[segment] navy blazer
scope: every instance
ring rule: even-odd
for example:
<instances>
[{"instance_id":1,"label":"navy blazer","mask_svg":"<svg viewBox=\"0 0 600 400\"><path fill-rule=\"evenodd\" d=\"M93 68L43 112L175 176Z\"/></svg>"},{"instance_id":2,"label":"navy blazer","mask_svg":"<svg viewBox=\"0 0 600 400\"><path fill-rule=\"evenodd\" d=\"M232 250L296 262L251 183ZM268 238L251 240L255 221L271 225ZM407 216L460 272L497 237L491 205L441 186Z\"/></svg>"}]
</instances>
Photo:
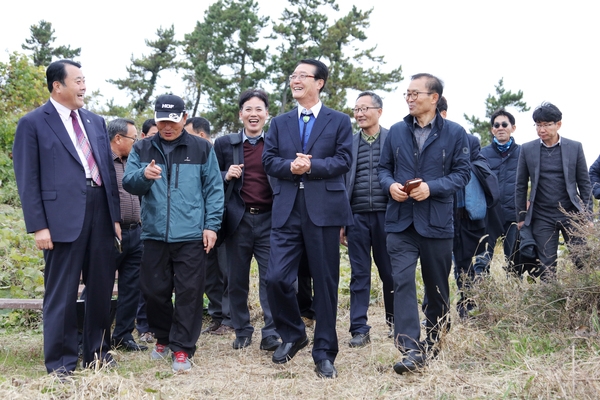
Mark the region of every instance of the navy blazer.
<instances>
[{"instance_id":1,"label":"navy blazer","mask_svg":"<svg viewBox=\"0 0 600 400\"><path fill-rule=\"evenodd\" d=\"M541 141L537 139L522 145L518 162L516 184L515 188L516 216L518 222L525 221L525 225L529 225L531 221L539 179L541 150ZM593 201L589 176L586 162L581 143L561 137L561 149L563 170L567 191L571 202L580 211L586 210L591 213L593 208ZM529 180L531 180L531 186L529 198L530 204L527 209L527 193Z\"/></svg>"},{"instance_id":2,"label":"navy blazer","mask_svg":"<svg viewBox=\"0 0 600 400\"><path fill-rule=\"evenodd\" d=\"M312 222L318 226L345 226L353 223L351 210L344 182L344 175L349 171L352 160L352 129L350 119L346 114L322 106L311 132L306 148L306 154L311 155L311 174L303 174L304 189L307 211ZM291 111L276 117L272 120L266 138L262 161L268 175L276 179L273 185L274 199L273 203L272 228L281 228L288 219L294 205L299 186L300 176L291 173L290 164L296 157L296 153L302 153L297 107Z\"/></svg>"},{"instance_id":3,"label":"navy blazer","mask_svg":"<svg viewBox=\"0 0 600 400\"><path fill-rule=\"evenodd\" d=\"M86 182L85 171L75 148L54 105L50 101L21 118L16 129L13 151L13 163L27 231L31 233L43 229L49 228L52 242L73 242L80 235L86 210ZM83 109L78 109L99 170L108 201L111 221L116 222L120 221L119 195L110 145L104 119L93 113Z\"/></svg>"}]
</instances>

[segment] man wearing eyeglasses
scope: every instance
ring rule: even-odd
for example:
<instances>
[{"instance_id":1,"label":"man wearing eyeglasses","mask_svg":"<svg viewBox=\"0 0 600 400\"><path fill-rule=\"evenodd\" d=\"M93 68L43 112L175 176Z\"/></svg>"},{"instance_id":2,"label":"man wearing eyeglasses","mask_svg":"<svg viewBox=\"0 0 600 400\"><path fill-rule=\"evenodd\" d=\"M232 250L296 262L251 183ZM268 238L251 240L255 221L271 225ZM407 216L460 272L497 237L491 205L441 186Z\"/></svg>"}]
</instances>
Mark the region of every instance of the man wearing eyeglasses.
<instances>
[{"instance_id":1,"label":"man wearing eyeglasses","mask_svg":"<svg viewBox=\"0 0 600 400\"><path fill-rule=\"evenodd\" d=\"M352 167L346 175L346 187L353 214L354 224L340 230L340 242L347 247L351 266L350 297L350 331L352 338L349 343L349 347L362 347L370 343L370 327L367 323L367 313L370 301L371 275L371 250L383 284L383 297L385 308L385 320L389 327L393 327L393 284L390 259L386 248L385 212L389 197L381 188L377 175L377 168L382 147L389 131L378 124L382 113L382 98L373 92L363 92L358 95L353 112L357 123L361 129L353 136L352 157Z\"/></svg>"},{"instance_id":2,"label":"man wearing eyeglasses","mask_svg":"<svg viewBox=\"0 0 600 400\"><path fill-rule=\"evenodd\" d=\"M451 270L454 229L453 224L453 200L455 192L465 186L470 178L469 147L465 130L459 125L442 117L436 108L443 91L443 82L433 75L424 73L413 75L405 97L409 108L409 115L391 127L381 153L378 173L382 189L390 195L386 213L387 248L391 259L394 284L394 331L396 344L404 358L393 366L398 374L419 369L426 364L428 357L435 356L437 350L433 348L441 333L447 330L449 325L449 275ZM421 328L416 290L415 271L419 259L428 304L426 312L426 340L421 342ZM423 180L409 191L404 185L417 178Z\"/></svg>"},{"instance_id":3,"label":"man wearing eyeglasses","mask_svg":"<svg viewBox=\"0 0 600 400\"><path fill-rule=\"evenodd\" d=\"M116 266L118 273L118 294L115 326L112 336L112 344L115 348L127 351L147 351L147 346L136 343L133 337L132 332L135 327L135 321L140 295L139 281L140 265L143 248L140 238L141 231L140 218L140 202L138 196L133 196L122 188L122 181L128 157L133 145L137 140L137 132L134 121L127 119L119 118L108 123L107 127L119 191L121 216L121 253L115 250Z\"/></svg>"},{"instance_id":4,"label":"man wearing eyeglasses","mask_svg":"<svg viewBox=\"0 0 600 400\"><path fill-rule=\"evenodd\" d=\"M313 279L314 295L313 305L316 321L312 354L318 377L334 379L337 375L334 363L338 350L336 326L339 273L339 227L353 224L352 216L343 178L351 166L352 130L349 116L325 107L319 99L328 77L328 68L319 60L307 59L300 61L290 77L290 87L298 107L273 119L266 137L262 161L268 175L277 179L273 187L272 228L270 243L270 258L266 277L269 302L277 330L284 342L274 351L272 359L274 363L285 363L309 343L293 286L296 279L302 254L306 251L309 271Z\"/></svg>"},{"instance_id":5,"label":"man wearing eyeglasses","mask_svg":"<svg viewBox=\"0 0 600 400\"><path fill-rule=\"evenodd\" d=\"M499 237L503 237L503 248L509 271L518 272L514 268L513 262L517 237L517 227L515 205L515 188L517 166L520 152L520 147L512 135L516 131L515 119L513 115L504 109L500 109L493 113L490 120L491 124L492 143L481 149L481 153L488 161L490 167L498 179L500 194L499 203L488 211L487 222L487 230L488 234L486 252L476 260L476 270L487 270L493 257L495 245Z\"/></svg>"},{"instance_id":6,"label":"man wearing eyeglasses","mask_svg":"<svg viewBox=\"0 0 600 400\"><path fill-rule=\"evenodd\" d=\"M552 103L543 103L532 112L539 140L535 140L522 145L518 163L515 196L518 227L522 230L524 226L531 227L531 232L536 245L540 269L535 274L545 279L551 278L556 272L557 250L561 231L566 243L580 240L570 236L571 219L562 210L569 212L586 212L591 214L593 205L590 182L586 162L581 143L560 136L558 132L562 125L562 112ZM579 267L581 262L575 258L575 264ZM530 194L527 196L530 182Z\"/></svg>"}]
</instances>

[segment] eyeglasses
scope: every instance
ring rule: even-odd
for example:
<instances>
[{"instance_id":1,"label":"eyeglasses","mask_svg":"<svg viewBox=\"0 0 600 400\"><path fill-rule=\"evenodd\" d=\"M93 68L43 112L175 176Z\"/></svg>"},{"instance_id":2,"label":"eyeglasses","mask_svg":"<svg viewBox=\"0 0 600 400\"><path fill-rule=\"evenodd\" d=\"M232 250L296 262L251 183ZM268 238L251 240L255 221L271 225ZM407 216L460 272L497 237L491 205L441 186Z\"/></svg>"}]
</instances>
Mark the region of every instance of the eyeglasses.
<instances>
[{"instance_id":1,"label":"eyeglasses","mask_svg":"<svg viewBox=\"0 0 600 400\"><path fill-rule=\"evenodd\" d=\"M126 138L132 140L134 143L137 142L138 138L137 140L137 137L132 138L132 137L127 136L123 135L118 135L124 138Z\"/></svg>"},{"instance_id":2,"label":"eyeglasses","mask_svg":"<svg viewBox=\"0 0 600 400\"><path fill-rule=\"evenodd\" d=\"M365 113L370 109L379 109L382 107L363 107L359 108L354 108L353 110L354 114L358 114L360 112Z\"/></svg>"},{"instance_id":3,"label":"eyeglasses","mask_svg":"<svg viewBox=\"0 0 600 400\"><path fill-rule=\"evenodd\" d=\"M298 79L302 81L303 81L307 78L315 78L315 76L314 75L302 74L296 75L298 74L293 74L289 76L289 80L292 81Z\"/></svg>"},{"instance_id":4,"label":"eyeglasses","mask_svg":"<svg viewBox=\"0 0 600 400\"><path fill-rule=\"evenodd\" d=\"M542 129L542 128L546 129L550 127L555 124L555 122L551 122L549 123L545 123L541 124L535 123L534 125L537 130Z\"/></svg>"},{"instance_id":5,"label":"eyeglasses","mask_svg":"<svg viewBox=\"0 0 600 400\"><path fill-rule=\"evenodd\" d=\"M434 92L408 92L403 94L406 100L416 100L420 94L423 94L430 95Z\"/></svg>"},{"instance_id":6,"label":"eyeglasses","mask_svg":"<svg viewBox=\"0 0 600 400\"><path fill-rule=\"evenodd\" d=\"M501 125L504 128L506 128L510 125L506 122L501 122L503 123L494 123L493 127L496 129L498 129Z\"/></svg>"}]
</instances>

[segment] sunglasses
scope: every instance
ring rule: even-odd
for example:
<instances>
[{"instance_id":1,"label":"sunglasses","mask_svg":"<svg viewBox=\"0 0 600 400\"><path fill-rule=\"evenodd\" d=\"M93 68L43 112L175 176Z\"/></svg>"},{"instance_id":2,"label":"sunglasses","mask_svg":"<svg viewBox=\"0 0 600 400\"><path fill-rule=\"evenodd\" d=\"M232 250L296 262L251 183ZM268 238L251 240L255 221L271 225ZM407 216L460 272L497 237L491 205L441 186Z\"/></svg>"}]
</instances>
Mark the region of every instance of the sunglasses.
<instances>
[{"instance_id":1,"label":"sunglasses","mask_svg":"<svg viewBox=\"0 0 600 400\"><path fill-rule=\"evenodd\" d=\"M504 128L506 128L510 125L506 122L501 122L503 123L496 123L492 126L496 129L498 129L501 125Z\"/></svg>"}]
</instances>

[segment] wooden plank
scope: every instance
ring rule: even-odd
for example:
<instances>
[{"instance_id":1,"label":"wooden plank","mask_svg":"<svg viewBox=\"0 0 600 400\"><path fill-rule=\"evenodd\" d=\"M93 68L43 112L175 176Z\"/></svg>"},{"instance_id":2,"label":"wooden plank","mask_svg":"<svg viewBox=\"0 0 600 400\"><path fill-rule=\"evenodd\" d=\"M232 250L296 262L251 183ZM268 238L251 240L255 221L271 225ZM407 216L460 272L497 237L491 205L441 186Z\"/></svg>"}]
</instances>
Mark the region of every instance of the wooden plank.
<instances>
[{"instance_id":1,"label":"wooden plank","mask_svg":"<svg viewBox=\"0 0 600 400\"><path fill-rule=\"evenodd\" d=\"M41 310L43 305L43 299L26 299L4 298L0 298L0 309L30 309ZM116 283L113 287L113 295L118 295L118 286ZM80 284L79 291L79 295L81 292L85 286Z\"/></svg>"},{"instance_id":2,"label":"wooden plank","mask_svg":"<svg viewBox=\"0 0 600 400\"><path fill-rule=\"evenodd\" d=\"M0 309L30 309L41 310L43 303L43 299L10 299L2 298L0 301Z\"/></svg>"}]
</instances>

